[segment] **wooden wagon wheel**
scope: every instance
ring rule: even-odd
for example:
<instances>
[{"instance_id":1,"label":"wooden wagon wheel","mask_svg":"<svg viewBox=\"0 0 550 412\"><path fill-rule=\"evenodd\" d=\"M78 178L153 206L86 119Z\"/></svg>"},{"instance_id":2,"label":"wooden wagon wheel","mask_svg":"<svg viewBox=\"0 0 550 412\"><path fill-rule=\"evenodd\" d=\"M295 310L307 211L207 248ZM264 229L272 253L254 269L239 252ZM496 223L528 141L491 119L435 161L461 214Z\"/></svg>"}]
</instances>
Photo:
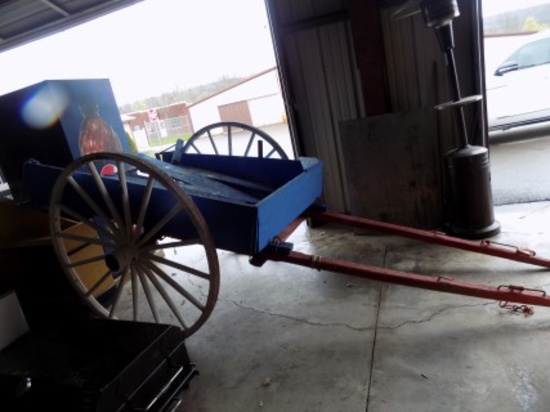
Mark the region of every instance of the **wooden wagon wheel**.
<instances>
[{"instance_id":1,"label":"wooden wagon wheel","mask_svg":"<svg viewBox=\"0 0 550 412\"><path fill-rule=\"evenodd\" d=\"M115 153L95 153L77 159L60 174L53 188L49 209L50 229L56 254L66 275L79 294L98 315L111 318L176 324L182 327L186 336L191 335L208 319L215 305L219 290L219 266L214 242L203 217L190 196L167 174L134 155ZM174 225L185 226L185 237L173 237L180 228ZM66 218L76 223L64 231Z\"/></svg>"},{"instance_id":2,"label":"wooden wagon wheel","mask_svg":"<svg viewBox=\"0 0 550 412\"><path fill-rule=\"evenodd\" d=\"M289 159L287 155L283 149L273 138L263 131L248 125L237 122L217 122L209 125L197 131L186 141L182 151L186 153L208 154L252 157ZM236 134L243 135L243 143L239 148L234 139Z\"/></svg>"}]
</instances>

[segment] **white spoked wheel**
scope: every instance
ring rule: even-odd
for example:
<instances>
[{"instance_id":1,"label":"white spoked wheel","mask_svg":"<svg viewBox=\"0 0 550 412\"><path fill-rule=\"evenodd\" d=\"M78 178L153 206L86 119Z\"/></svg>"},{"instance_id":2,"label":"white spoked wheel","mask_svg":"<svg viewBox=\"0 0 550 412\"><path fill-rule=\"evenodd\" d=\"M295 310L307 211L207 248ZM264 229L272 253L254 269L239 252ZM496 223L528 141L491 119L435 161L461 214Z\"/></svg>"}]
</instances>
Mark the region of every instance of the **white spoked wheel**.
<instances>
[{"instance_id":1,"label":"white spoked wheel","mask_svg":"<svg viewBox=\"0 0 550 412\"><path fill-rule=\"evenodd\" d=\"M70 282L95 313L103 317L126 320L175 324L182 328L186 336L190 336L208 319L215 305L219 290L219 266L214 242L202 215L189 195L167 174L137 156L118 153L95 153L77 159L60 174L53 188L50 204L50 229L55 251L63 269Z\"/></svg>"},{"instance_id":2,"label":"white spoked wheel","mask_svg":"<svg viewBox=\"0 0 550 412\"><path fill-rule=\"evenodd\" d=\"M189 153L222 155L251 157L288 159L288 156L280 145L273 138L263 131L249 125L237 122L218 122L204 127L193 134L185 143L182 152Z\"/></svg>"}]
</instances>

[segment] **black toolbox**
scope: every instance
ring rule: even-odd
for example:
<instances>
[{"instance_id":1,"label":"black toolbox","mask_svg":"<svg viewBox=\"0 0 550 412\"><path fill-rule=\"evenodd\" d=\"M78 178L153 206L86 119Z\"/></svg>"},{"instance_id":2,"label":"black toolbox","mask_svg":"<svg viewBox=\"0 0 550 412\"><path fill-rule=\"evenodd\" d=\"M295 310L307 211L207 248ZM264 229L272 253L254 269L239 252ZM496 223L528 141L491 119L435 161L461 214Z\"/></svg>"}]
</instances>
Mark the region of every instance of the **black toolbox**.
<instances>
[{"instance_id":1,"label":"black toolbox","mask_svg":"<svg viewBox=\"0 0 550 412\"><path fill-rule=\"evenodd\" d=\"M36 332L28 332L0 352L0 411L13 412L48 410L70 412L90 411L99 412L123 412L138 411L163 412L175 409L180 394L197 372L195 366L190 363L182 330L176 326L159 324L101 319L79 319L75 321L57 323Z\"/></svg>"}]
</instances>

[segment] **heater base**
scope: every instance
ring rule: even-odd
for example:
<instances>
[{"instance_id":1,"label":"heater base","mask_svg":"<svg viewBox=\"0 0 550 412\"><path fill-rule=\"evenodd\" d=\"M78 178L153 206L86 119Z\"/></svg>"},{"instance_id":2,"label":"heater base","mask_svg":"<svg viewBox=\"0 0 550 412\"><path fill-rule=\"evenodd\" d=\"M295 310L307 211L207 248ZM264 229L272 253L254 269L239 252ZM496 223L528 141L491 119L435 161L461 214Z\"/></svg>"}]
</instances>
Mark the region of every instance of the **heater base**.
<instances>
[{"instance_id":1,"label":"heater base","mask_svg":"<svg viewBox=\"0 0 550 412\"><path fill-rule=\"evenodd\" d=\"M500 225L496 220L486 227L473 229L461 227L451 224L446 225L446 229L445 232L449 235L461 238L475 240L489 238L496 235L500 232Z\"/></svg>"}]
</instances>

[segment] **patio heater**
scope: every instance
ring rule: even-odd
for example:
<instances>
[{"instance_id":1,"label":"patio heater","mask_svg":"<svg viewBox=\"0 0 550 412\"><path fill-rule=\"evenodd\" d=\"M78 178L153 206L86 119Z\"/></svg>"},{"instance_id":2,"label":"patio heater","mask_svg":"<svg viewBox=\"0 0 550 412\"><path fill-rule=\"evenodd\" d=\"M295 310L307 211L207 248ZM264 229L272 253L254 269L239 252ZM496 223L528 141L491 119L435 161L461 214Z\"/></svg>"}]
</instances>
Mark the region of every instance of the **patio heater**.
<instances>
[{"instance_id":1,"label":"patio heater","mask_svg":"<svg viewBox=\"0 0 550 412\"><path fill-rule=\"evenodd\" d=\"M483 97L479 95L462 97L461 94L454 53L455 45L452 21L460 15L457 0L421 0L419 4L426 26L435 30L440 47L446 58L451 96L452 101L435 106L437 110L452 109L454 113L458 129L458 146L444 154L445 175L447 190L448 220L445 224L447 233L459 237L471 239L480 239L494 236L500 232L500 224L494 220L493 204L490 179L490 166L488 148L481 146L470 145L468 137L464 110L464 106L481 101Z\"/></svg>"}]
</instances>

